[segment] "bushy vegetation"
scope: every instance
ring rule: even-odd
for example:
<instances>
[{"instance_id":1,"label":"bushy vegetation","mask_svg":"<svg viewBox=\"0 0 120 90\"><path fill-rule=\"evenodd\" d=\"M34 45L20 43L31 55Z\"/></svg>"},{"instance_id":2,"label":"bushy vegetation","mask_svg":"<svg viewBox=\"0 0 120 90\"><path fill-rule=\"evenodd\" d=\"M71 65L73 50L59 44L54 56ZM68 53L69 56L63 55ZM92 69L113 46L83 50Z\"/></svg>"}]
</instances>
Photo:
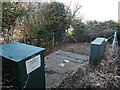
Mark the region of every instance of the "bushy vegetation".
<instances>
[{"instance_id":1,"label":"bushy vegetation","mask_svg":"<svg viewBox=\"0 0 120 90\"><path fill-rule=\"evenodd\" d=\"M4 38L4 44L7 43L14 41L17 41L25 43L43 47L53 47L59 45L60 45L64 42L75 42L75 40L78 42L90 42L97 37L103 37L107 38L111 36L115 31L119 31L118 27L119 25L115 22L111 20L109 21L100 22L96 21L89 21L83 22L82 19L78 18L75 16L77 12L81 7L80 5L74 12L67 6L62 3L58 2L44 3L37 3L33 2L25 3L6 2L2 2L2 13L3 18L2 19L2 28L1 37ZM69 29L72 28L72 30L70 33ZM69 35L68 33L69 31Z\"/></svg>"},{"instance_id":2,"label":"bushy vegetation","mask_svg":"<svg viewBox=\"0 0 120 90\"><path fill-rule=\"evenodd\" d=\"M112 35L114 35L112 34L116 31L118 31L118 25L119 27L118 23L115 22L111 20L103 22L91 21L89 21L85 23L84 24L81 20L77 19L77 21L76 19L74 23L73 21L73 29L74 27L73 34L74 32L73 36L76 38L77 38L78 41L83 42L90 42L94 39L98 37L101 37L108 38Z\"/></svg>"}]
</instances>

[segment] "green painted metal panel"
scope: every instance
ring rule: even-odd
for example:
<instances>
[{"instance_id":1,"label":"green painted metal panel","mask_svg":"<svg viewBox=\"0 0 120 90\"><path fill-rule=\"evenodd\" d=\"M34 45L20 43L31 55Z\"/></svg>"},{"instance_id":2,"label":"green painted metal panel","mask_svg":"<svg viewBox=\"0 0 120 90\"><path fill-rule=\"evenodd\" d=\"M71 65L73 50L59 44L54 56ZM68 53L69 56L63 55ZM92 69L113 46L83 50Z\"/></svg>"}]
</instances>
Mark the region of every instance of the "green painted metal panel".
<instances>
[{"instance_id":1,"label":"green painted metal panel","mask_svg":"<svg viewBox=\"0 0 120 90\"><path fill-rule=\"evenodd\" d=\"M89 63L94 66L97 66L101 60L101 58L104 54L106 46L106 43L105 38L96 38L92 43L91 41L90 55L90 59Z\"/></svg>"},{"instance_id":2,"label":"green painted metal panel","mask_svg":"<svg viewBox=\"0 0 120 90\"><path fill-rule=\"evenodd\" d=\"M44 54L44 50L46 49L42 48L33 46L25 44L15 42L13 43L7 44L2 46L2 54L1 52L2 60L2 67L3 71L2 76L6 75L5 74L13 72L14 81L13 83L10 83L18 87L19 89L20 90L25 86L26 80L27 82L25 89L26 88L44 88L45 90L45 69ZM26 62L27 61L34 58L35 57L39 55L40 55L40 60L41 58L40 63L42 65L38 68L34 70L28 74L27 75ZM11 79L9 78L13 76L9 76L5 79Z\"/></svg>"},{"instance_id":3,"label":"green painted metal panel","mask_svg":"<svg viewBox=\"0 0 120 90\"><path fill-rule=\"evenodd\" d=\"M108 39L105 39L104 42L104 50L106 50Z\"/></svg>"}]
</instances>

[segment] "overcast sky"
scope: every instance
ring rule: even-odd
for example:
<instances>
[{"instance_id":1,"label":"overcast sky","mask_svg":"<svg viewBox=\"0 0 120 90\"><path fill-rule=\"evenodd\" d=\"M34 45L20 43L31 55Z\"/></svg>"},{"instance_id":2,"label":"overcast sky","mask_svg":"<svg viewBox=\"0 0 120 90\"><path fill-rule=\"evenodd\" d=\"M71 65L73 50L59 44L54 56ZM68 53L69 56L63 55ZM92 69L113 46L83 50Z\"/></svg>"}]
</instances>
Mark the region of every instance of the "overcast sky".
<instances>
[{"instance_id":1,"label":"overcast sky","mask_svg":"<svg viewBox=\"0 0 120 90\"><path fill-rule=\"evenodd\" d=\"M93 20L102 21L113 20L118 21L118 3L120 0L18 0L19 1L31 1L42 2L46 2L55 1L62 2L68 5L69 5L71 1L72 1L72 8L74 8L74 6L78 3L83 7L80 9L80 13L81 12L79 16L81 16L85 19L83 20ZM13 1L17 1L15 0L10 0ZM119 17L120 19L120 16Z\"/></svg>"},{"instance_id":2,"label":"overcast sky","mask_svg":"<svg viewBox=\"0 0 120 90\"><path fill-rule=\"evenodd\" d=\"M77 4L75 3L79 3L82 7L80 11L82 13L79 15L84 16L82 17L86 20L95 20L102 21L111 20L109 19L117 21L118 19L118 3L120 0L72 0L72 7L73 7ZM71 0L55 0L61 2L62 2L69 5L69 4Z\"/></svg>"}]
</instances>

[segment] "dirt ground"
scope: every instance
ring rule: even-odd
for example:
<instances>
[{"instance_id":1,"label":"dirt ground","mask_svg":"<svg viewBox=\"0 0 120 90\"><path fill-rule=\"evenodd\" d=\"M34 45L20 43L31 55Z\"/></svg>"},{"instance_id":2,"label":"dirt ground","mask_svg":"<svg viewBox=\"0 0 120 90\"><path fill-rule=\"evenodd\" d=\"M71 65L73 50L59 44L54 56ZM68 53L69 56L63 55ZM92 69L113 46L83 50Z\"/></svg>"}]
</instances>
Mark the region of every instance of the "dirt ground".
<instances>
[{"instance_id":1,"label":"dirt ground","mask_svg":"<svg viewBox=\"0 0 120 90\"><path fill-rule=\"evenodd\" d=\"M119 54L118 51L114 52L113 52L110 44L108 44L106 50L106 51L103 58L100 63L97 67L93 67L89 65L87 65L83 67L79 68L78 72L73 75L74 76L69 77L62 82L58 88L120 88L120 76L116 74L118 70L118 64L120 64L120 61L118 55ZM53 52L56 50L62 49L61 50L75 53L83 55L85 55L89 56L90 48L90 44L88 43L70 43L72 44L67 44L55 49L54 48ZM52 51L50 52L48 53L51 53Z\"/></svg>"},{"instance_id":2,"label":"dirt ground","mask_svg":"<svg viewBox=\"0 0 120 90\"><path fill-rule=\"evenodd\" d=\"M118 63L120 63L120 60L119 60L117 51L113 53L111 47L111 46L112 45L108 44L106 51L102 60L101 59L101 63L96 67L92 67L89 65L88 65L84 67L79 68L78 72L72 76L63 81L59 87L60 88L120 88L120 76L116 75L117 71Z\"/></svg>"},{"instance_id":3,"label":"dirt ground","mask_svg":"<svg viewBox=\"0 0 120 90\"><path fill-rule=\"evenodd\" d=\"M74 53L82 55L87 55L88 56L89 55L90 47L90 43L68 43L66 44L65 44L55 47L51 49L47 49L45 53L45 55L48 55L58 50L61 50Z\"/></svg>"}]
</instances>

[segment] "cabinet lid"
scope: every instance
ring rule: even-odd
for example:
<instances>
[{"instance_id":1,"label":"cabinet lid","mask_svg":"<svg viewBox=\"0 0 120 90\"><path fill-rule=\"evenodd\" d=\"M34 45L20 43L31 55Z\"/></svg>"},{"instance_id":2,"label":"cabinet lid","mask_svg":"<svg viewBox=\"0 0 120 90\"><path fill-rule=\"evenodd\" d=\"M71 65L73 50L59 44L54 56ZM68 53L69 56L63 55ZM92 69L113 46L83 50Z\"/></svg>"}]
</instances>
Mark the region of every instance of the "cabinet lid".
<instances>
[{"instance_id":1,"label":"cabinet lid","mask_svg":"<svg viewBox=\"0 0 120 90\"><path fill-rule=\"evenodd\" d=\"M34 46L21 43L16 42L12 42L14 43L10 43L5 45L0 46L0 56L2 56L16 62L18 62L30 56L42 51L46 49L44 48L42 48Z\"/></svg>"},{"instance_id":2,"label":"cabinet lid","mask_svg":"<svg viewBox=\"0 0 120 90\"><path fill-rule=\"evenodd\" d=\"M105 39L106 38L97 38L92 42L91 43L91 44L100 45L102 44Z\"/></svg>"}]
</instances>

